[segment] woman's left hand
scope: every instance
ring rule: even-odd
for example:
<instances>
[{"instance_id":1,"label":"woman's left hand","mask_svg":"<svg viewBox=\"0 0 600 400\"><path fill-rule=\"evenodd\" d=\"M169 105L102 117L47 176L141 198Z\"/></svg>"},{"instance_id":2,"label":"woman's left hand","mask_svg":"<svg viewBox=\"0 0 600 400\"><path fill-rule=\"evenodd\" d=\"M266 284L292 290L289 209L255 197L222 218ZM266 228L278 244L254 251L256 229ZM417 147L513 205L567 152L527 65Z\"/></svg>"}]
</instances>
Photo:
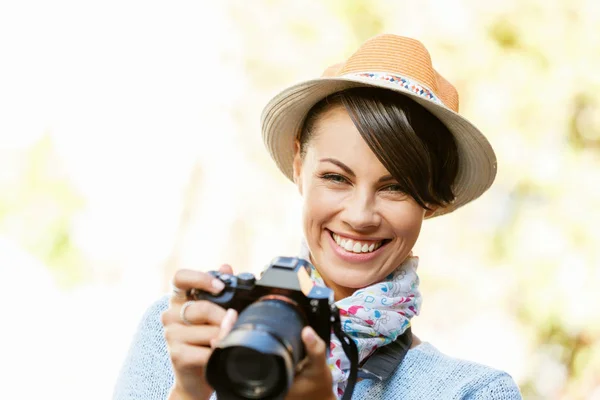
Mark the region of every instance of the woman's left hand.
<instances>
[{"instance_id":1,"label":"woman's left hand","mask_svg":"<svg viewBox=\"0 0 600 400\"><path fill-rule=\"evenodd\" d=\"M331 372L327 362L327 351L325 342L321 339L311 327L305 327L302 332L302 338L307 354L306 363L300 371L295 377L291 388L286 397L286 400L301 400L312 399L333 400L337 398L333 392L333 385Z\"/></svg>"}]
</instances>

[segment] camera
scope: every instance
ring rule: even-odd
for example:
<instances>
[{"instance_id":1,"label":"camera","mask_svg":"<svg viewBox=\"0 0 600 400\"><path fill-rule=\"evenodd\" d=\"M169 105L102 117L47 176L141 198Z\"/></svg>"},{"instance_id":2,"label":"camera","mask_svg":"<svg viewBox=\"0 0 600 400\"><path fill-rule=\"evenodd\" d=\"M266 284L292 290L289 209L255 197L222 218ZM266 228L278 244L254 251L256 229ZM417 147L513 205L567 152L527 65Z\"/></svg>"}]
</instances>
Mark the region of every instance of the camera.
<instances>
[{"instance_id":1,"label":"camera","mask_svg":"<svg viewBox=\"0 0 600 400\"><path fill-rule=\"evenodd\" d=\"M344 335L341 329L339 311L335 305L333 290L315 285L310 276L311 265L304 259L289 257L276 257L265 270L258 281L253 274L245 272L235 276L211 271L210 273L225 283L225 287L217 296L198 289L188 290L188 298L195 300L207 300L226 308L233 308L240 314L231 331L215 348L208 361L206 371L207 382L215 389L218 399L266 399L270 400L283 399L291 386L299 364L306 355L301 336L302 329L306 326L311 326L329 348L332 331L338 335ZM343 347L355 345L351 339L344 337Z\"/></svg>"}]
</instances>

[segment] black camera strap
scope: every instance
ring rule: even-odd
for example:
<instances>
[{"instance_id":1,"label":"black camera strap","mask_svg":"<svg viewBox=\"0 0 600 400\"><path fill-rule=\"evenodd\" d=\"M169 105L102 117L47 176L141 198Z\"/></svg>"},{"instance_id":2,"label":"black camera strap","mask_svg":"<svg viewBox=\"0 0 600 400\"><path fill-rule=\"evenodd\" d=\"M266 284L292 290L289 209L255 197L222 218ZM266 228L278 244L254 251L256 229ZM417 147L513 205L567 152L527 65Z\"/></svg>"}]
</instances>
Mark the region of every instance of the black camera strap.
<instances>
[{"instance_id":1,"label":"black camera strap","mask_svg":"<svg viewBox=\"0 0 600 400\"><path fill-rule=\"evenodd\" d=\"M402 362L412 344L413 340L411 329L409 326L405 332L401 335L393 342L379 348L362 364L358 373L358 378L371 379L382 381L388 379L391 375Z\"/></svg>"},{"instance_id":2,"label":"black camera strap","mask_svg":"<svg viewBox=\"0 0 600 400\"><path fill-rule=\"evenodd\" d=\"M342 400L350 400L352 396L357 379L359 359L358 358L358 349L355 342L342 330L341 321L339 310L335 305L332 305L331 316L332 314L333 331L335 335L341 342L343 351L350 361L350 372L347 385L343 395Z\"/></svg>"}]
</instances>

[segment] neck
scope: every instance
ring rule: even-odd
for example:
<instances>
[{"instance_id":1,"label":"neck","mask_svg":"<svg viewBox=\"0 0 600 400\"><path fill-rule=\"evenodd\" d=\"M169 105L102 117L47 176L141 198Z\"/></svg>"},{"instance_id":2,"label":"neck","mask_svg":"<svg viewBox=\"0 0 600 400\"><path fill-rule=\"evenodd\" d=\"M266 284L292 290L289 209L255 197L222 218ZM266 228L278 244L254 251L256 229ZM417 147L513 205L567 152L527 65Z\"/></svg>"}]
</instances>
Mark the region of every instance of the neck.
<instances>
[{"instance_id":1,"label":"neck","mask_svg":"<svg viewBox=\"0 0 600 400\"><path fill-rule=\"evenodd\" d=\"M412 336L412 340L411 349L421 344L422 342L413 332Z\"/></svg>"},{"instance_id":2,"label":"neck","mask_svg":"<svg viewBox=\"0 0 600 400\"><path fill-rule=\"evenodd\" d=\"M327 287L328 287L334 291L334 298L336 302L345 298L352 296L357 289L353 288L350 288L342 287L327 279L321 275L322 278Z\"/></svg>"}]
</instances>

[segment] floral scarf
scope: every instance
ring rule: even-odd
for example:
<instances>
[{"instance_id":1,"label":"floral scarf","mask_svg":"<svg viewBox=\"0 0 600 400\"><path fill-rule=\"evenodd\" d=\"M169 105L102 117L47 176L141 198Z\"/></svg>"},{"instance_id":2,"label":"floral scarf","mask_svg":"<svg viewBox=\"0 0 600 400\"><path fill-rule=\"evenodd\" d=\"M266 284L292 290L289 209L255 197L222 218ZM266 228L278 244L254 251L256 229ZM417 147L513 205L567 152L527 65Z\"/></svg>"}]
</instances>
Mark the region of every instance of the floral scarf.
<instances>
[{"instance_id":1,"label":"floral scarf","mask_svg":"<svg viewBox=\"0 0 600 400\"><path fill-rule=\"evenodd\" d=\"M359 363L363 361L377 349L394 341L410 326L410 319L414 316L419 314L422 298L418 288L419 284L419 279L416 272L418 265L418 258L411 253L399 267L391 273L382 281L367 287L358 290L351 296L337 301L336 305L340 310L341 321L343 330L354 340L358 347ZM350 371L350 363L346 356L338 339L332 333L328 363L332 374L334 392L341 398L346 387ZM316 285L325 286L324 282L317 270L313 267L310 275ZM310 262L310 255L307 245L303 241L300 256Z\"/></svg>"}]
</instances>

